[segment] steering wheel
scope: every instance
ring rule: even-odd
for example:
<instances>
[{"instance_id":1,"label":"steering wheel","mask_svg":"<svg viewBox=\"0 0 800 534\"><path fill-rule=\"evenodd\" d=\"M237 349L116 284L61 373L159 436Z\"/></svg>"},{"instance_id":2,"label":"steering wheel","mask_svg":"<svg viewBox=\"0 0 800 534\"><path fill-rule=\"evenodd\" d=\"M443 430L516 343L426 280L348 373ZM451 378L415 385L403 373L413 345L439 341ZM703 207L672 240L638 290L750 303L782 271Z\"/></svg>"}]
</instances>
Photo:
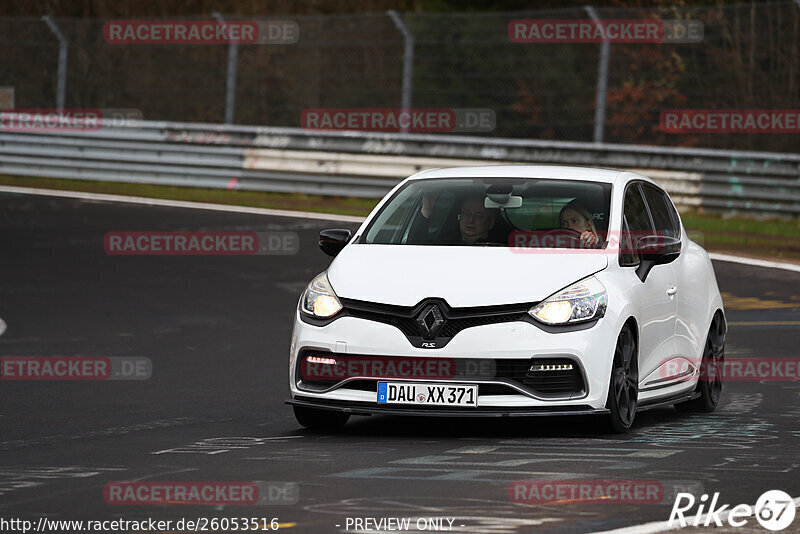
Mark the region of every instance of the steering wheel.
<instances>
[{"instance_id":1,"label":"steering wheel","mask_svg":"<svg viewBox=\"0 0 800 534\"><path fill-rule=\"evenodd\" d=\"M568 228L558 228L546 232L543 237L556 236L561 237L565 237L574 241L579 244L581 237L582 233L576 230Z\"/></svg>"}]
</instances>

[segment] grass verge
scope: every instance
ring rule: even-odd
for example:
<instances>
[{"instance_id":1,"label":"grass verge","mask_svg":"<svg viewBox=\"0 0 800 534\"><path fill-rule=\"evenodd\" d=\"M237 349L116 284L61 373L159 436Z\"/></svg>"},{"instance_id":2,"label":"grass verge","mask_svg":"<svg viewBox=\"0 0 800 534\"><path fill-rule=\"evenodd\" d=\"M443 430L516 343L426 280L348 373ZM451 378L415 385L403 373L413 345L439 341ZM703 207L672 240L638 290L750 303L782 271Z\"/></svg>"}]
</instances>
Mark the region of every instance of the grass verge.
<instances>
[{"instance_id":1,"label":"grass verge","mask_svg":"<svg viewBox=\"0 0 800 534\"><path fill-rule=\"evenodd\" d=\"M800 263L800 219L757 219L740 216L726 216L716 213L706 213L695 211L686 211L681 213L682 222L692 238L710 251L722 252L751 257Z\"/></svg>"},{"instance_id":2,"label":"grass verge","mask_svg":"<svg viewBox=\"0 0 800 534\"><path fill-rule=\"evenodd\" d=\"M359 216L366 216L377 203L379 199L369 199L286 193L257 192L240 190L210 189L138 184L23 177L0 175L0 185L124 195L171 200L190 201L277 209L315 212Z\"/></svg>"}]
</instances>

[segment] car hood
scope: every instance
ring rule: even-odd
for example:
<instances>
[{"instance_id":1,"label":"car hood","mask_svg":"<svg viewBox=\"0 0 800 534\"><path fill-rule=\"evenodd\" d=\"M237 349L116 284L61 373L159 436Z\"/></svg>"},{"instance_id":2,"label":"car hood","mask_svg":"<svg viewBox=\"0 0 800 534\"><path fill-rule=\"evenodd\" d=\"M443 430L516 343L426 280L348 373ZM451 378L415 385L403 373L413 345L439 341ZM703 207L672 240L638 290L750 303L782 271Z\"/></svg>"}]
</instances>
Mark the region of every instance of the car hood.
<instances>
[{"instance_id":1,"label":"car hood","mask_svg":"<svg viewBox=\"0 0 800 534\"><path fill-rule=\"evenodd\" d=\"M453 308L533 302L540 301L572 283L603 269L608 265L607 252L600 250L573 251L549 249L531 249L521 252L505 247L419 246L404 245L371 245L351 244L343 249L328 269L328 278L338 297L395 305L412 306L429 297L441 297Z\"/></svg>"}]
</instances>

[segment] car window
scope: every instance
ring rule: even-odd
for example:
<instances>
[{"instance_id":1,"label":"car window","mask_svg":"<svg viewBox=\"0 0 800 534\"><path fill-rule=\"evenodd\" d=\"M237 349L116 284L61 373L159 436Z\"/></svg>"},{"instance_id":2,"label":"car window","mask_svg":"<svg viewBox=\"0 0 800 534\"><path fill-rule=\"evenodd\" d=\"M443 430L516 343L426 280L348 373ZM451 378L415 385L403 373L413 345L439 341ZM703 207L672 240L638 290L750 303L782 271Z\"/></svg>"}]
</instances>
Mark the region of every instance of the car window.
<instances>
[{"instance_id":1,"label":"car window","mask_svg":"<svg viewBox=\"0 0 800 534\"><path fill-rule=\"evenodd\" d=\"M658 235L680 238L680 228L678 216L666 194L658 189L648 184L643 184L642 187L654 223L655 231Z\"/></svg>"},{"instance_id":2,"label":"car window","mask_svg":"<svg viewBox=\"0 0 800 534\"><path fill-rule=\"evenodd\" d=\"M407 229L406 221L418 207L421 201L421 194L410 189L406 188L398 193L394 200L382 210L376 219L376 224L371 225L374 231L370 233L369 238L377 243L394 242L406 239Z\"/></svg>"},{"instance_id":3,"label":"car window","mask_svg":"<svg viewBox=\"0 0 800 534\"><path fill-rule=\"evenodd\" d=\"M430 232L433 233L440 231L449 214L451 214L456 202L456 196L453 192L447 191L443 191L438 197L434 206L430 227Z\"/></svg>"},{"instance_id":4,"label":"car window","mask_svg":"<svg viewBox=\"0 0 800 534\"><path fill-rule=\"evenodd\" d=\"M638 184L631 184L627 189L624 200L624 224L620 244L620 265L629 266L638 264L639 260L635 250L637 239L653 233L653 226Z\"/></svg>"},{"instance_id":5,"label":"car window","mask_svg":"<svg viewBox=\"0 0 800 534\"><path fill-rule=\"evenodd\" d=\"M624 203L624 212L628 225L630 231L644 235L652 232L653 226L638 184L634 184L627 188Z\"/></svg>"}]
</instances>

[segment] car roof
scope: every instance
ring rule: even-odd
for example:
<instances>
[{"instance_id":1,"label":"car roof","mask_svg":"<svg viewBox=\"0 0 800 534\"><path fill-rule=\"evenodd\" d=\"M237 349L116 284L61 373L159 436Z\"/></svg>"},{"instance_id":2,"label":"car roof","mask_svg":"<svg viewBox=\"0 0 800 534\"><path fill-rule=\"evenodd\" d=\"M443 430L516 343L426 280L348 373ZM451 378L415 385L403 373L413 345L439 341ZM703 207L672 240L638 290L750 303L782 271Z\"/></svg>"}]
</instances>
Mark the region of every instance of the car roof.
<instances>
[{"instance_id":1,"label":"car roof","mask_svg":"<svg viewBox=\"0 0 800 534\"><path fill-rule=\"evenodd\" d=\"M627 179L644 179L650 182L649 178L627 171L587 167L552 165L489 165L483 166L455 167L425 170L412 176L409 180L419 180L439 178L538 178L574 180L579 180L608 183L614 183L625 174Z\"/></svg>"}]
</instances>

